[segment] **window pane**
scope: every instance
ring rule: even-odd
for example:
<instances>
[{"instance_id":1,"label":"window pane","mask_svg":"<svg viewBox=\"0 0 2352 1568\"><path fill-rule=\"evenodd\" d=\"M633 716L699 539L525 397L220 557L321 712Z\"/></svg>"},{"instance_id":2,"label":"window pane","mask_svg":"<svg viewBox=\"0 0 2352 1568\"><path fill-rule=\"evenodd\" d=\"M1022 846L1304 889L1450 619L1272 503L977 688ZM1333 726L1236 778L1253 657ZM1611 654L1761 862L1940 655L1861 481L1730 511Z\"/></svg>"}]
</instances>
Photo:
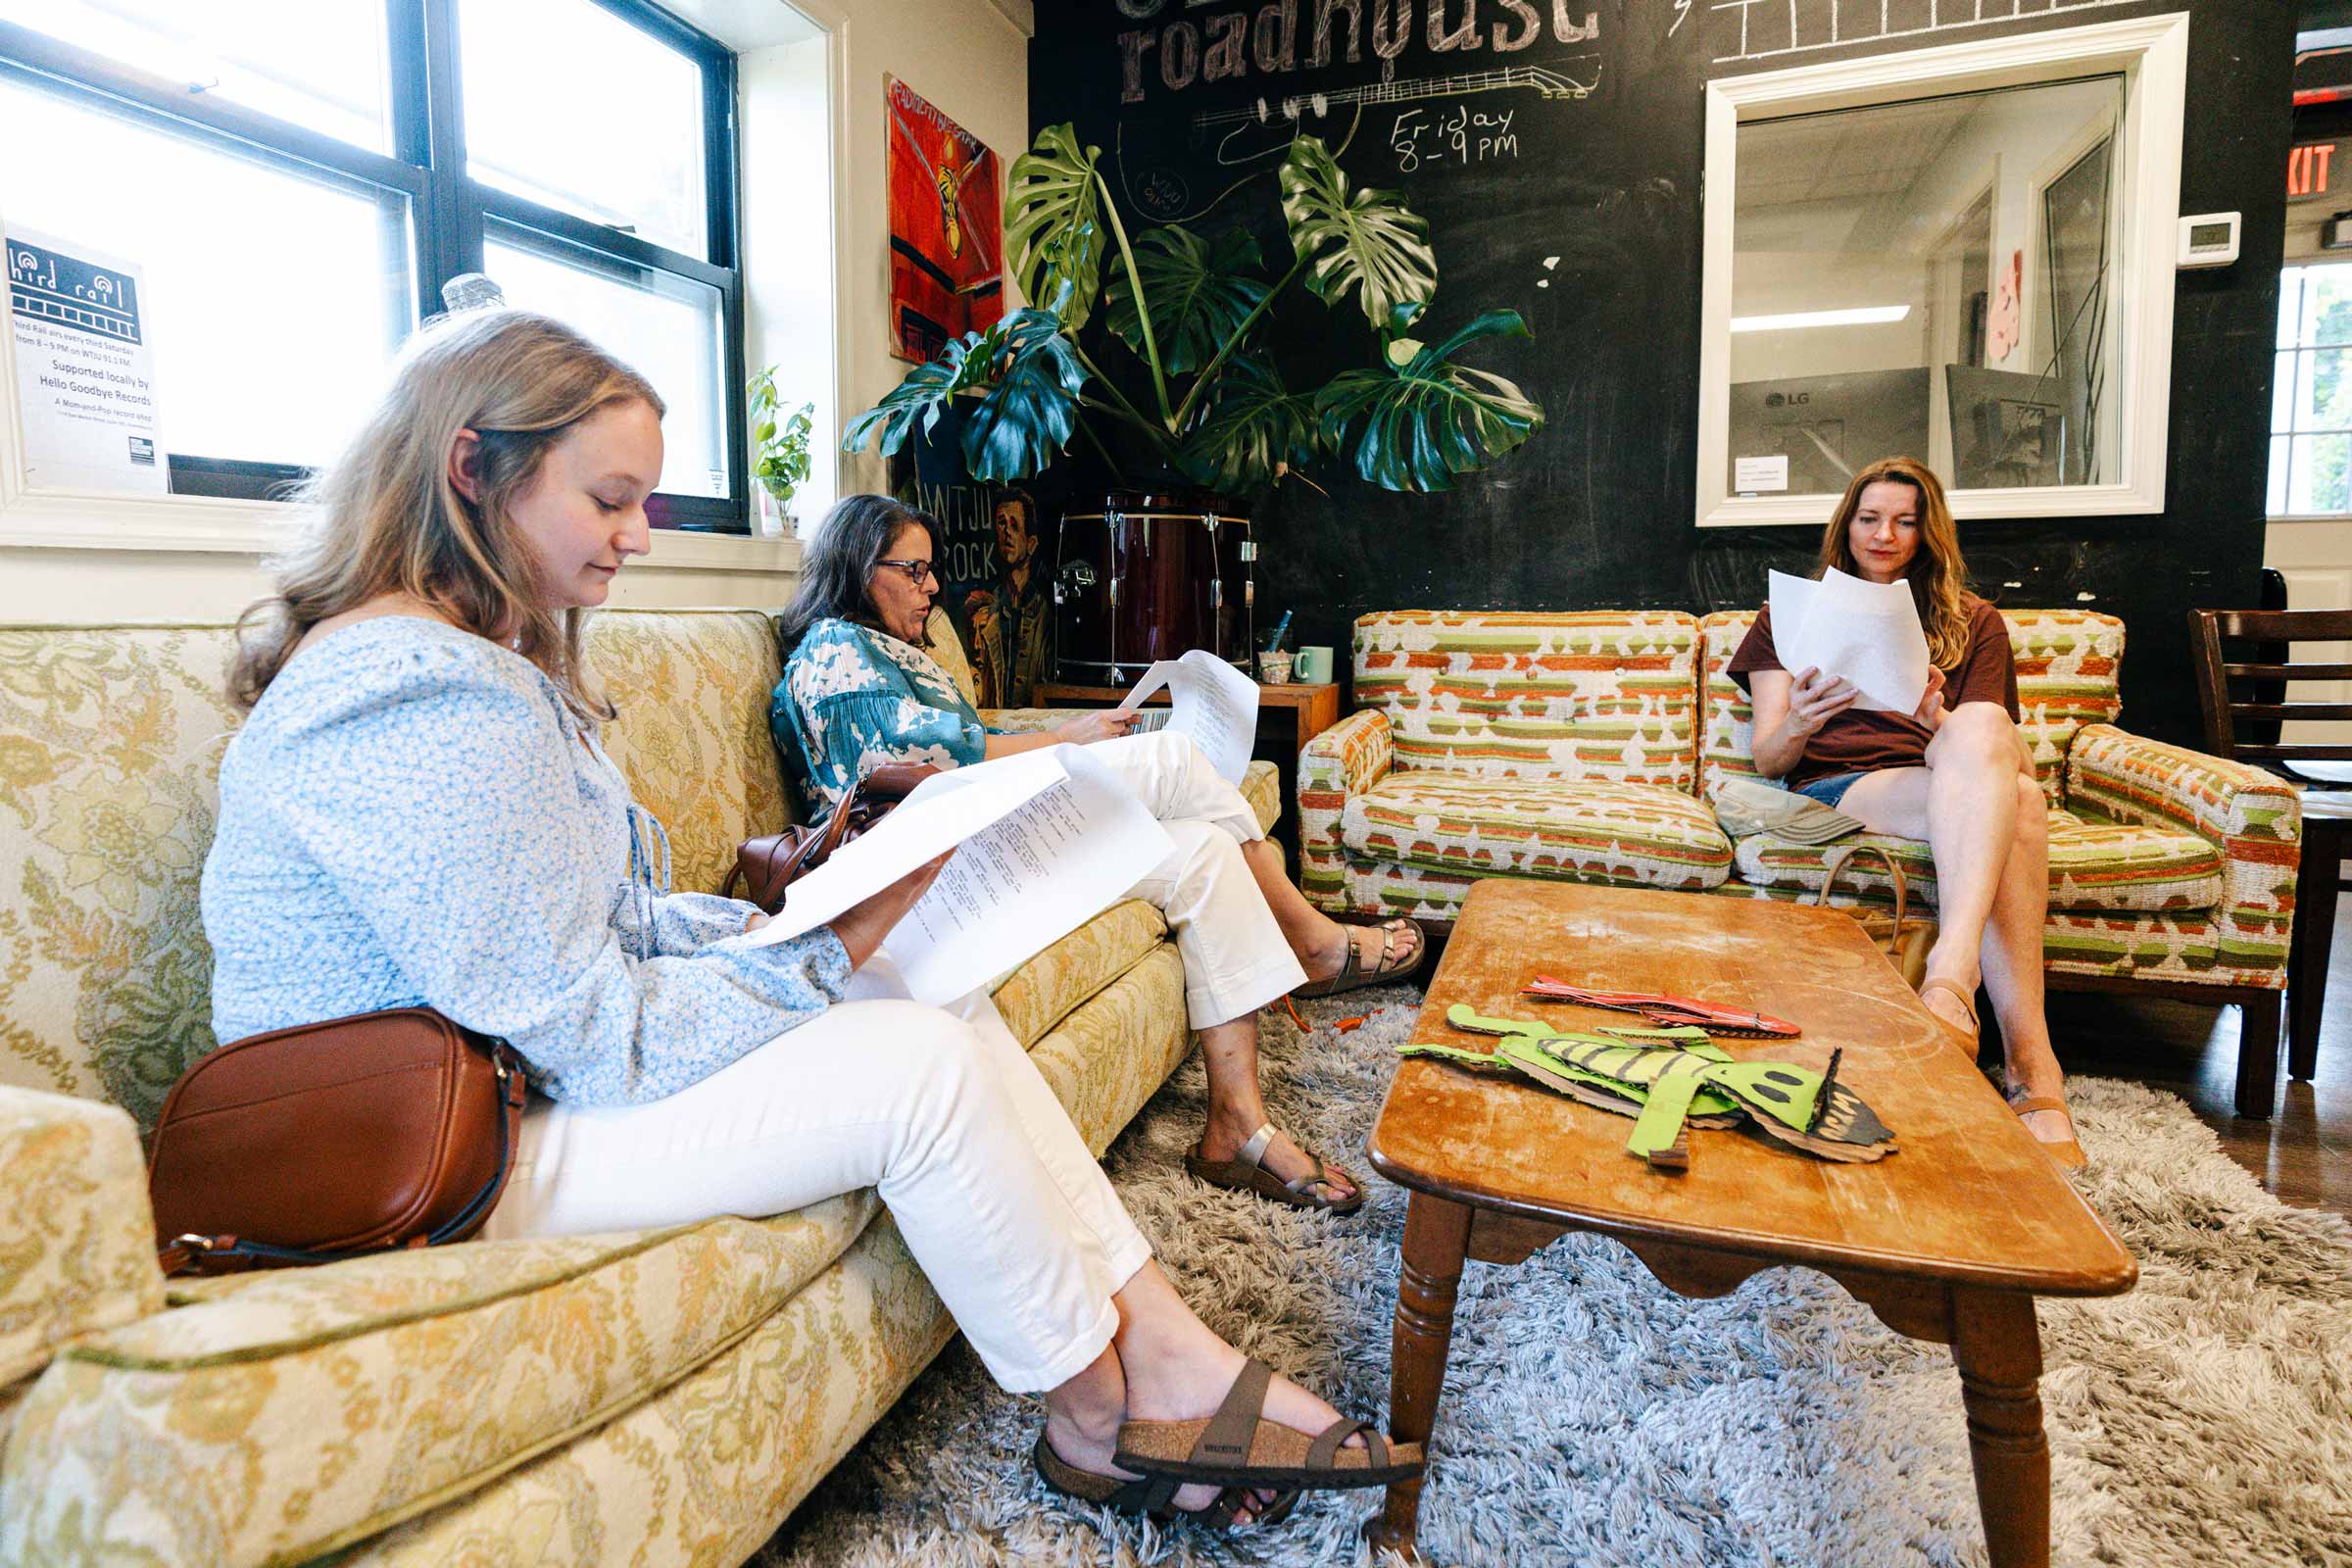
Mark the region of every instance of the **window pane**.
<instances>
[{"instance_id":1,"label":"window pane","mask_svg":"<svg viewBox=\"0 0 2352 1568\"><path fill-rule=\"evenodd\" d=\"M588 0L462 0L460 29L467 172L471 178L550 207L628 231L665 248L708 260L701 74L699 64Z\"/></svg>"},{"instance_id":2,"label":"window pane","mask_svg":"<svg viewBox=\"0 0 2352 1568\"><path fill-rule=\"evenodd\" d=\"M2352 428L2352 349L2321 349L2299 356L2304 362L2297 374L2293 428L2298 431Z\"/></svg>"},{"instance_id":3,"label":"window pane","mask_svg":"<svg viewBox=\"0 0 2352 1568\"><path fill-rule=\"evenodd\" d=\"M1922 458L1961 489L2109 482L2118 477L2126 424L2115 280L2129 270L2115 144L2125 106L2123 77L2109 76L1754 121L1738 126L1727 487L1732 494L1836 494L1862 465L1896 454Z\"/></svg>"},{"instance_id":4,"label":"window pane","mask_svg":"<svg viewBox=\"0 0 2352 1568\"><path fill-rule=\"evenodd\" d=\"M2289 441L2283 437L2275 437L2271 443L2268 490L2266 504L2266 513L2274 516L2283 514L2287 492Z\"/></svg>"},{"instance_id":5,"label":"window pane","mask_svg":"<svg viewBox=\"0 0 2352 1568\"><path fill-rule=\"evenodd\" d=\"M2291 351L2276 355L2274 378L2274 399L2271 427L2274 432L2290 430L2295 379L2302 356Z\"/></svg>"},{"instance_id":6,"label":"window pane","mask_svg":"<svg viewBox=\"0 0 2352 1568\"><path fill-rule=\"evenodd\" d=\"M2339 264L2307 269L2304 275L2301 342L2306 346L2352 344L2352 266Z\"/></svg>"},{"instance_id":7,"label":"window pane","mask_svg":"<svg viewBox=\"0 0 2352 1568\"><path fill-rule=\"evenodd\" d=\"M391 152L384 0L0 0L0 20L11 21L159 77L377 152Z\"/></svg>"},{"instance_id":8,"label":"window pane","mask_svg":"<svg viewBox=\"0 0 2352 1568\"><path fill-rule=\"evenodd\" d=\"M0 79L0 147L39 147L43 156L10 162L6 220L119 257L143 269L147 330L154 348L161 434L167 453L249 461L317 464L331 459L369 405L392 355L415 321L407 198L350 192Z\"/></svg>"},{"instance_id":9,"label":"window pane","mask_svg":"<svg viewBox=\"0 0 2352 1568\"><path fill-rule=\"evenodd\" d=\"M2352 505L2348 477L2352 477L2352 436L2337 434L2294 437L2287 512L2296 514L2340 513Z\"/></svg>"},{"instance_id":10,"label":"window pane","mask_svg":"<svg viewBox=\"0 0 2352 1568\"><path fill-rule=\"evenodd\" d=\"M717 290L691 280L638 269L592 267L509 230L485 236L486 270L500 285L509 304L561 318L646 376L665 402L665 461L660 488L669 494L727 497L727 450L722 380L723 315Z\"/></svg>"}]
</instances>

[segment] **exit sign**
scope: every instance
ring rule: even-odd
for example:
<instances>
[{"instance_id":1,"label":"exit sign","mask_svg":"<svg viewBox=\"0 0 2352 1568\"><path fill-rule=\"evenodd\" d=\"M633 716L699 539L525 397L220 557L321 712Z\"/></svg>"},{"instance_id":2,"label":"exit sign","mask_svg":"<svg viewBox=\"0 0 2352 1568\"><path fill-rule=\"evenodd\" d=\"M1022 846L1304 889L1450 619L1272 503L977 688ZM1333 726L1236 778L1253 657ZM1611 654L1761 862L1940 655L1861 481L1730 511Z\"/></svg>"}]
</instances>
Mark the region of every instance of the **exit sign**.
<instances>
[{"instance_id":1,"label":"exit sign","mask_svg":"<svg viewBox=\"0 0 2352 1568\"><path fill-rule=\"evenodd\" d=\"M2298 145L2291 148L2287 165L2286 196L2289 202L2315 200L2342 192L2348 187L2335 185L2332 180L2334 166L2343 143L2332 141Z\"/></svg>"}]
</instances>

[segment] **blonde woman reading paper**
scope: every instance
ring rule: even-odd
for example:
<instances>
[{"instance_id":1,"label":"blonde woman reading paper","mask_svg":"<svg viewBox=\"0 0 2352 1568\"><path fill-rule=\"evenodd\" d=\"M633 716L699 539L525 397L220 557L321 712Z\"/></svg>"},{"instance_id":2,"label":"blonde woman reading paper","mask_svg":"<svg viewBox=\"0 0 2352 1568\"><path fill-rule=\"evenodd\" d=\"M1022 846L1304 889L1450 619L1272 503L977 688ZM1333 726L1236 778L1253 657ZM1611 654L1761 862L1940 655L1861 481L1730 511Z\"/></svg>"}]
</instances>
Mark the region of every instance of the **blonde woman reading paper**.
<instances>
[{"instance_id":1,"label":"blonde woman reading paper","mask_svg":"<svg viewBox=\"0 0 2352 1568\"><path fill-rule=\"evenodd\" d=\"M313 492L310 532L282 566L279 591L247 614L231 690L252 713L222 761L220 821L201 888L220 1040L392 1006L426 1005L516 1048L536 1089L510 1182L483 1234L501 1239L673 1225L725 1213L765 1216L872 1185L986 1367L1009 1390L1043 1392L1049 1415L1034 1457L1053 1485L1093 1501L1234 1523L1284 1510L1299 1465L1279 1490L1257 1480L1261 1450L1302 1447L1319 1432L1335 1467L1305 1485L1344 1485L1419 1461L1344 1420L1316 1397L1246 1361L1185 1307L1045 1082L983 995L941 1008L908 1001L880 948L943 863L935 859L811 932L765 947L749 940L763 919L752 906L662 887L661 834L597 743L612 712L582 661L582 618L649 541L644 504L662 470L662 403L644 380L552 319L497 310L427 326L407 349L389 397ZM1113 1462L1123 1433L1146 1451L1262 1388L1249 1463L1184 1488L1163 1471L1139 1480Z\"/></svg>"},{"instance_id":2,"label":"blonde woman reading paper","mask_svg":"<svg viewBox=\"0 0 2352 1568\"><path fill-rule=\"evenodd\" d=\"M1371 928L1341 925L1313 908L1288 879L1279 849L1266 842L1250 808L1188 739L1167 733L1129 735L1136 716L1130 711L1092 711L1040 734L1010 735L989 731L940 665L923 651L925 624L937 587L935 527L928 517L884 496L859 494L837 503L806 547L799 589L779 627L787 663L770 711L778 749L810 815L825 813L867 772L886 760L963 765L1055 744L1084 744L1119 776L1176 841L1177 852L1129 893L1163 909L1185 962L1189 1022L1201 1033L1211 1100L1207 1127L1187 1165L1199 1178L1298 1207L1350 1213L1364 1201L1361 1183L1273 1129L1265 1114L1258 1082L1256 1008L1289 993L1315 994L1408 976L1424 956L1423 938L1410 920Z\"/></svg>"},{"instance_id":3,"label":"blonde woman reading paper","mask_svg":"<svg viewBox=\"0 0 2352 1568\"><path fill-rule=\"evenodd\" d=\"M1857 472L1823 535L1816 574L1834 567L1875 584L1908 583L1933 663L1924 698L1912 713L1863 710L1856 687L1809 666L1789 671L1775 649L1771 610L1761 613L1728 669L1752 694L1757 770L1883 833L1929 842L1936 863L1939 932L1920 990L1923 1003L1973 1044L1979 1034L1974 1000L1980 978L1992 999L2006 1051L2006 1091L2029 1129L2063 1165L2082 1163L2044 1018L2042 950L2047 895L2046 807L2020 735L2015 671L2004 621L1992 607L1969 592L1954 525L1938 479L1916 460L1890 457Z\"/></svg>"}]
</instances>

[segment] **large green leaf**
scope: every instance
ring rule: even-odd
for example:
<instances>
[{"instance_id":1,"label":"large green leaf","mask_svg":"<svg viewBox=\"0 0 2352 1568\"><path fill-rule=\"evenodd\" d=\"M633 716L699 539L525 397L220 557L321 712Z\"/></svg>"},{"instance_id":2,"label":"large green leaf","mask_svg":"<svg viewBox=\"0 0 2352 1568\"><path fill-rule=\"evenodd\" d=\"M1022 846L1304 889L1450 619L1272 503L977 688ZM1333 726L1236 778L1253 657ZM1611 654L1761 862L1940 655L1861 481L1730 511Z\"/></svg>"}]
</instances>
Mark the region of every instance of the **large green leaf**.
<instances>
[{"instance_id":1,"label":"large green leaf","mask_svg":"<svg viewBox=\"0 0 2352 1568\"><path fill-rule=\"evenodd\" d=\"M925 435L932 430L949 399L985 373L986 358L973 359L972 352L984 339L977 332L947 341L939 358L914 368L876 406L854 417L843 437L842 450L853 453L862 449L878 429L880 433L880 452L885 458L901 450L919 416Z\"/></svg>"},{"instance_id":2,"label":"large green leaf","mask_svg":"<svg viewBox=\"0 0 2352 1568\"><path fill-rule=\"evenodd\" d=\"M1437 290L1437 267L1426 220L1410 211L1397 193L1373 189L1353 190L1320 137L1298 136L1278 175L1282 204L1295 255L1308 262L1307 285L1327 303L1337 303L1352 291L1375 330L1394 324L1399 307L1425 307ZM1409 322L1417 308L1402 318Z\"/></svg>"},{"instance_id":3,"label":"large green leaf","mask_svg":"<svg viewBox=\"0 0 2352 1568\"><path fill-rule=\"evenodd\" d=\"M1152 313L1154 340L1166 374L1185 374L1201 368L1265 297L1269 284L1248 272L1262 265L1257 243L1244 231L1227 228L1211 242L1176 225L1146 232L1134 245L1136 271ZM1123 270L1112 274L1105 297L1109 329L1140 355L1145 352L1140 315Z\"/></svg>"},{"instance_id":4,"label":"large green leaf","mask_svg":"<svg viewBox=\"0 0 2352 1568\"><path fill-rule=\"evenodd\" d=\"M1088 375L1054 312L1026 309L1003 319L975 353L989 356L988 380L994 384L966 422L962 443L967 470L975 480L1000 483L1028 478L1042 471L1064 449L1074 430L1079 395Z\"/></svg>"},{"instance_id":5,"label":"large green leaf","mask_svg":"<svg viewBox=\"0 0 2352 1568\"><path fill-rule=\"evenodd\" d=\"M1302 466L1318 455L1313 395L1289 392L1271 363L1260 355L1244 355L1231 358L1221 374L1207 416L1186 439L1182 455L1185 467L1196 482L1220 490L1241 491L1277 480L1285 467Z\"/></svg>"},{"instance_id":6,"label":"large green leaf","mask_svg":"<svg viewBox=\"0 0 2352 1568\"><path fill-rule=\"evenodd\" d=\"M1391 362L1415 349L1399 368L1343 371L1315 399L1323 444L1345 454L1349 426L1364 421L1350 460L1360 477L1393 491L1440 491L1449 489L1455 475L1475 470L1522 444L1543 422L1543 410L1506 378L1448 363L1453 352L1469 342L1493 336L1531 336L1515 311L1488 311L1444 342L1428 348L1401 339L1392 346Z\"/></svg>"},{"instance_id":7,"label":"large green leaf","mask_svg":"<svg viewBox=\"0 0 2352 1568\"><path fill-rule=\"evenodd\" d=\"M1073 332L1087 321L1100 292L1104 241L1096 170L1100 148L1079 145L1072 125L1065 122L1040 130L1031 150L1014 161L1009 171L1005 218L1005 242L1021 291L1033 308L1051 311Z\"/></svg>"}]
</instances>

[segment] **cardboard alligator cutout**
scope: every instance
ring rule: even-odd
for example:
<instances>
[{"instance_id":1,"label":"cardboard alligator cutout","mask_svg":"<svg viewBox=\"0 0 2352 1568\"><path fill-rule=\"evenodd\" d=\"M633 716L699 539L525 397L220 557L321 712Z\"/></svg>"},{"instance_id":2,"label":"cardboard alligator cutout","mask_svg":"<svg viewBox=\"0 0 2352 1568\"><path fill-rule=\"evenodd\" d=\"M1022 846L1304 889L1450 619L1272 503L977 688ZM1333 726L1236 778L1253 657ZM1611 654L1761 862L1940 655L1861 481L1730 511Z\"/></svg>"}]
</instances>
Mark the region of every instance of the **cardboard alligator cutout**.
<instances>
[{"instance_id":1,"label":"cardboard alligator cutout","mask_svg":"<svg viewBox=\"0 0 2352 1568\"><path fill-rule=\"evenodd\" d=\"M1457 1030L1501 1037L1492 1054L1438 1044L1404 1044L1396 1048L1400 1055L1429 1057L1476 1069L1509 1071L1587 1103L1637 1119L1626 1149L1657 1168L1680 1169L1689 1166L1688 1127L1727 1128L1748 1123L1772 1138L1821 1157L1846 1161L1874 1161L1896 1151L1893 1135L1863 1101L1836 1078L1842 1052L1835 1052L1822 1074L1780 1060L1735 1060L1697 1026L1605 1027L1596 1032L1562 1032L1534 1021L1485 1017L1458 1003L1447 1010L1447 1022Z\"/></svg>"}]
</instances>

